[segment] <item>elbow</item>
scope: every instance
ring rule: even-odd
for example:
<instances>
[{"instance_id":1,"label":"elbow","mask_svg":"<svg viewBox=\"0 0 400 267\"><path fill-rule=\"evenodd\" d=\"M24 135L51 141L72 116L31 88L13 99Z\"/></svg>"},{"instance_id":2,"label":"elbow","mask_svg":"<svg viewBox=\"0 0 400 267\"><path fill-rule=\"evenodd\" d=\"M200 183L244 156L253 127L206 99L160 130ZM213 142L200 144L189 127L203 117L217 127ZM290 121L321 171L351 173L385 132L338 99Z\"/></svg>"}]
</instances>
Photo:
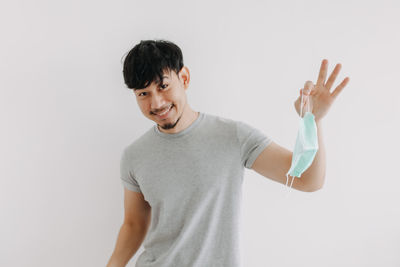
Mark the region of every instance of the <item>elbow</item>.
<instances>
[{"instance_id":1,"label":"elbow","mask_svg":"<svg viewBox=\"0 0 400 267\"><path fill-rule=\"evenodd\" d=\"M318 191L322 189L324 184L324 179L326 177L323 177L323 179L320 180L323 182L316 184L311 184L307 186L306 185L306 190L304 191L309 192L314 192Z\"/></svg>"},{"instance_id":2,"label":"elbow","mask_svg":"<svg viewBox=\"0 0 400 267\"><path fill-rule=\"evenodd\" d=\"M322 189L322 185L321 187L310 187L303 191L308 192L315 192L321 189Z\"/></svg>"},{"instance_id":3,"label":"elbow","mask_svg":"<svg viewBox=\"0 0 400 267\"><path fill-rule=\"evenodd\" d=\"M322 186L318 186L320 187L316 187L309 191L307 192L315 192L320 190L324 187Z\"/></svg>"}]
</instances>

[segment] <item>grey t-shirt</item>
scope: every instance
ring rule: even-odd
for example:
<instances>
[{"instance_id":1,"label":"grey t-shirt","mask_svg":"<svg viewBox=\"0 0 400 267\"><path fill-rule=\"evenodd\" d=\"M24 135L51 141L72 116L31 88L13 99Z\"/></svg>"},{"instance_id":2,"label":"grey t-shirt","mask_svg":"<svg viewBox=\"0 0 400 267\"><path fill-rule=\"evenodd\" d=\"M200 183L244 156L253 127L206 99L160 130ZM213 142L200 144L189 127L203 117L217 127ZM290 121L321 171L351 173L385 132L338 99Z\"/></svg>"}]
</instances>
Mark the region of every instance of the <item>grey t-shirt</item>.
<instances>
[{"instance_id":1,"label":"grey t-shirt","mask_svg":"<svg viewBox=\"0 0 400 267\"><path fill-rule=\"evenodd\" d=\"M272 140L260 131L243 122L200 112L198 118L188 127L179 133L171 134L163 133L155 125L123 150L121 161L121 183L129 190L141 192L151 207L151 223L143 243L144 250L137 259L136 267L240 267L239 233L241 198L241 188L243 180L244 167L250 169L256 158Z\"/></svg>"}]
</instances>

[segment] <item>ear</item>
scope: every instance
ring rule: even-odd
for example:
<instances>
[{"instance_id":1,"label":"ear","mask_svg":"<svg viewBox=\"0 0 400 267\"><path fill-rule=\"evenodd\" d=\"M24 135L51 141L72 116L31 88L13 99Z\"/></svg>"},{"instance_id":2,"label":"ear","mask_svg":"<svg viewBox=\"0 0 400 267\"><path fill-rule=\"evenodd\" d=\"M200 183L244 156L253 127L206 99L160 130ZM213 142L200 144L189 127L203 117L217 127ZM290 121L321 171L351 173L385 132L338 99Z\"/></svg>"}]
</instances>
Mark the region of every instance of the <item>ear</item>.
<instances>
[{"instance_id":1,"label":"ear","mask_svg":"<svg viewBox=\"0 0 400 267\"><path fill-rule=\"evenodd\" d=\"M188 88L190 80L190 74L189 69L185 66L183 66L179 74L180 79L182 80L185 91Z\"/></svg>"}]
</instances>

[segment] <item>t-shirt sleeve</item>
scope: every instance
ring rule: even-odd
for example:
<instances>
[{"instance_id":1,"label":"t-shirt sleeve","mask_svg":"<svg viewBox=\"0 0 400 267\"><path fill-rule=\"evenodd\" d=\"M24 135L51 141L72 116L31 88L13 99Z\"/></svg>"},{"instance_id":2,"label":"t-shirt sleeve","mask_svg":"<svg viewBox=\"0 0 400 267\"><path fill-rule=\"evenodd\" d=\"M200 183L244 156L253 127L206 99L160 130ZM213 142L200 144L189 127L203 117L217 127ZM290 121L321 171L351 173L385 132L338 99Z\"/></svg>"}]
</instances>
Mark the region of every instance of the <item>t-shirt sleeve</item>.
<instances>
[{"instance_id":1,"label":"t-shirt sleeve","mask_svg":"<svg viewBox=\"0 0 400 267\"><path fill-rule=\"evenodd\" d=\"M131 162L125 149L122 154L120 161L120 176L122 184L124 187L132 191L138 192L142 192L141 191L140 187L136 179L132 174L131 169Z\"/></svg>"},{"instance_id":2,"label":"t-shirt sleeve","mask_svg":"<svg viewBox=\"0 0 400 267\"><path fill-rule=\"evenodd\" d=\"M236 125L236 131L239 144L240 148L240 154L242 163L246 168L251 169L254 162L260 153L272 142L271 138L263 133L259 130L246 123L237 120Z\"/></svg>"}]
</instances>

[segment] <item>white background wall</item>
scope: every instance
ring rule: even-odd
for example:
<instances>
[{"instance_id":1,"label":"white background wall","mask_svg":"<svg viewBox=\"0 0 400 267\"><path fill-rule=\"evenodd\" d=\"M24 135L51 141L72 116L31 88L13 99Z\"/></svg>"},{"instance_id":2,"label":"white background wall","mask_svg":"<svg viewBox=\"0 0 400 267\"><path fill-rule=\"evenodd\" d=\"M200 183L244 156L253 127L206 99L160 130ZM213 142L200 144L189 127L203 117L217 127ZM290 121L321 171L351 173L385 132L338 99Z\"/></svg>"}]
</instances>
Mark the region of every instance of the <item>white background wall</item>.
<instances>
[{"instance_id":1,"label":"white background wall","mask_svg":"<svg viewBox=\"0 0 400 267\"><path fill-rule=\"evenodd\" d=\"M189 103L196 110L246 122L268 134L278 143L292 150L297 133L298 117L293 104L306 80L316 81L322 58L329 59L329 75L337 62L343 65L335 86L347 76L351 79L322 122L327 153L327 176L324 188L314 194L292 190L289 200L284 199L285 187L250 170L246 170L243 188L242 255L243 267L288 266L326 267L335 266L400 266L400 214L399 149L400 121L399 88L400 6L398 1L215 1L58 1L40 0L34 1L8 0L0 3L0 117L1 121L0 146L1 177L0 182L0 266L105 266L112 252L123 217L123 190L119 176L119 160L122 149L154 124L142 115L132 92L124 87L121 57L142 39L166 39L175 42L183 51L185 64L191 72L191 82L188 92ZM138 253L128 265L134 266Z\"/></svg>"}]
</instances>

